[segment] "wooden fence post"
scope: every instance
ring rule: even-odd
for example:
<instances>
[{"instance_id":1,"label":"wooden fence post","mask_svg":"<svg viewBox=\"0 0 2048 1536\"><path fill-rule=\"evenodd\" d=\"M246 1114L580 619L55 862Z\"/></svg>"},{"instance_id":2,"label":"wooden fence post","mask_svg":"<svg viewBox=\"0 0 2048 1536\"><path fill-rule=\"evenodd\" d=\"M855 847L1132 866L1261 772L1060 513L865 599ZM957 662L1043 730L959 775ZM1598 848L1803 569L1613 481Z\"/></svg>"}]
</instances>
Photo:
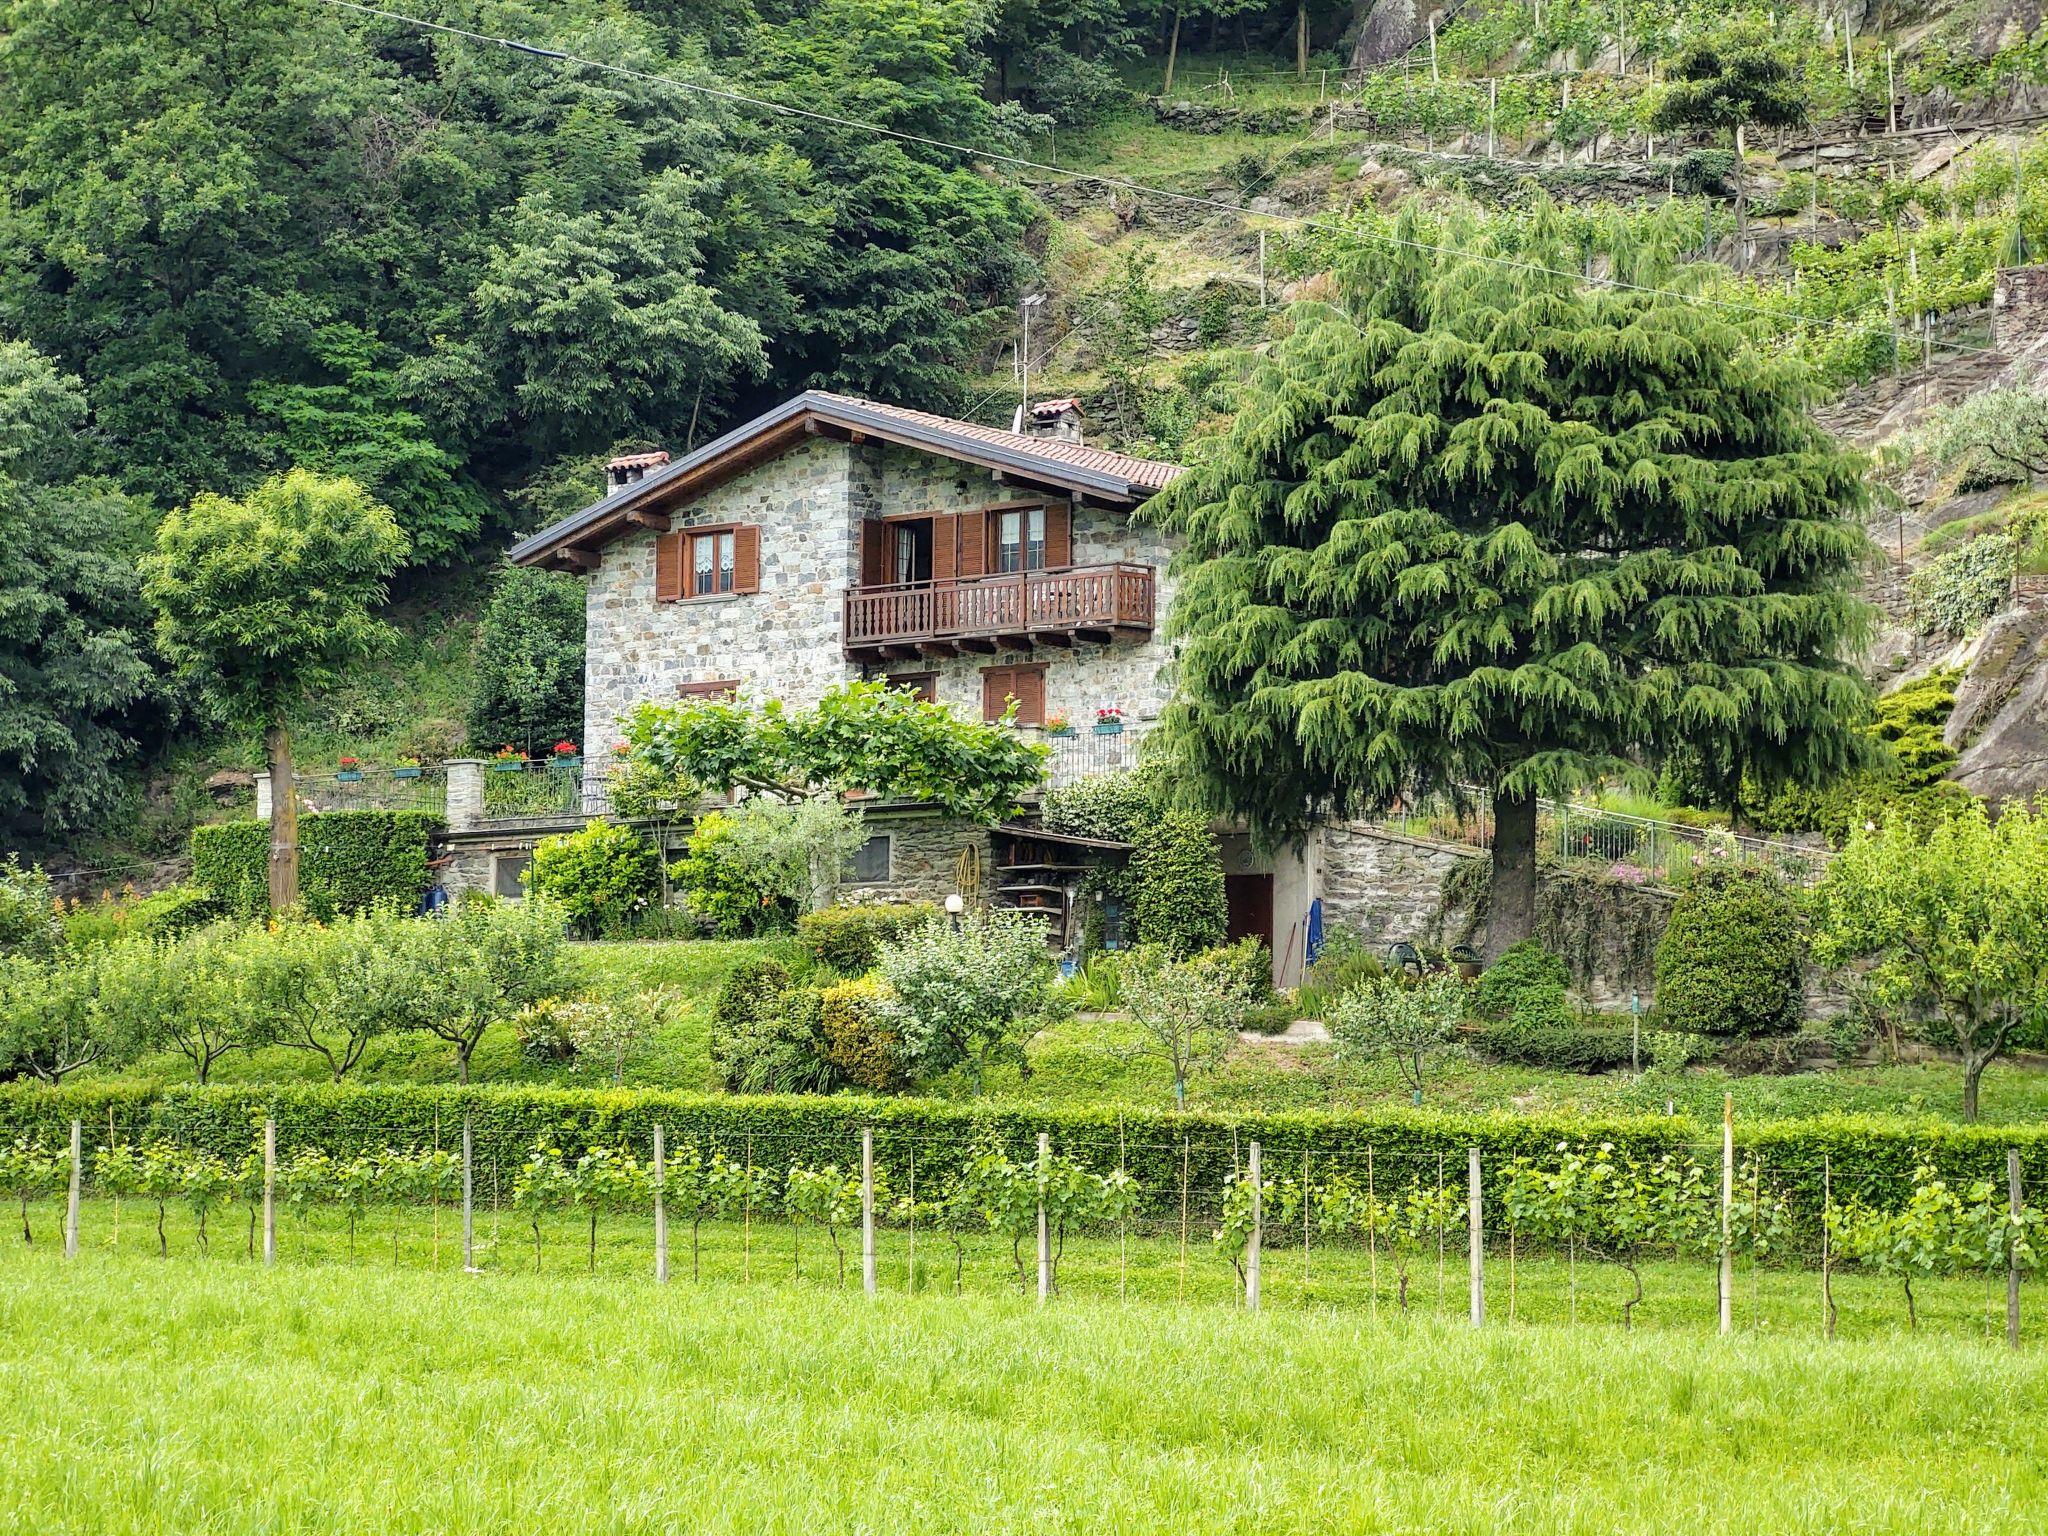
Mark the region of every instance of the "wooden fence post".
<instances>
[{"instance_id":1,"label":"wooden fence post","mask_svg":"<svg viewBox=\"0 0 2048 1536\"><path fill-rule=\"evenodd\" d=\"M1721 1188L1719 1290L1719 1332L1725 1336L1733 1332L1733 1253L1732 1240L1734 1165L1732 1119L1732 1093L1724 1096Z\"/></svg>"},{"instance_id":2,"label":"wooden fence post","mask_svg":"<svg viewBox=\"0 0 2048 1536\"><path fill-rule=\"evenodd\" d=\"M266 1117L264 1127L263 1210L263 1253L265 1266L273 1266L276 1259L275 1189L276 1161L276 1127L274 1118Z\"/></svg>"},{"instance_id":3,"label":"wooden fence post","mask_svg":"<svg viewBox=\"0 0 2048 1536\"><path fill-rule=\"evenodd\" d=\"M1478 1146L1468 1150L1468 1233L1470 1288L1470 1321L1475 1328L1483 1325L1485 1313L1484 1290L1484 1239L1481 1155Z\"/></svg>"},{"instance_id":4,"label":"wooden fence post","mask_svg":"<svg viewBox=\"0 0 2048 1536\"><path fill-rule=\"evenodd\" d=\"M1248 1170L1251 1192L1251 1226L1246 1254L1245 1271L1246 1304L1251 1311L1259 1310L1261 1294L1261 1255L1263 1218L1262 1201L1261 1146L1257 1140L1251 1140L1248 1147Z\"/></svg>"},{"instance_id":5,"label":"wooden fence post","mask_svg":"<svg viewBox=\"0 0 2048 1536\"><path fill-rule=\"evenodd\" d=\"M871 1127L863 1127L861 1134L862 1276L864 1293L870 1296L876 1295L877 1285L874 1210L874 1171L873 1136Z\"/></svg>"},{"instance_id":6,"label":"wooden fence post","mask_svg":"<svg viewBox=\"0 0 2048 1536\"><path fill-rule=\"evenodd\" d=\"M2020 1315L2021 1269L2016 1241L2010 1245L2007 1284L2007 1340L2011 1348L2019 1349L2021 1341ZM2014 1229L2012 1236L2017 1237L2023 1209L2023 1191L2019 1150L2009 1147L2007 1160L2009 1209Z\"/></svg>"},{"instance_id":7,"label":"wooden fence post","mask_svg":"<svg viewBox=\"0 0 2048 1536\"><path fill-rule=\"evenodd\" d=\"M473 1251L473 1117L471 1111L465 1108L462 1133L462 1237L463 1267L465 1273L476 1273Z\"/></svg>"},{"instance_id":8,"label":"wooden fence post","mask_svg":"<svg viewBox=\"0 0 2048 1536\"><path fill-rule=\"evenodd\" d=\"M656 1123L653 1128L653 1164L652 1168L655 1248L655 1276L658 1283L667 1283L670 1277L668 1224L665 1202L665 1132L662 1123Z\"/></svg>"},{"instance_id":9,"label":"wooden fence post","mask_svg":"<svg viewBox=\"0 0 2048 1536\"><path fill-rule=\"evenodd\" d=\"M77 1256L82 1170L82 1121L74 1117L71 1126L70 1159L67 1210L65 1228L64 1249L67 1260Z\"/></svg>"},{"instance_id":10,"label":"wooden fence post","mask_svg":"<svg viewBox=\"0 0 2048 1536\"><path fill-rule=\"evenodd\" d=\"M1037 1137L1038 1177L1037 1227L1037 1299L1042 1304L1049 1300L1052 1283L1052 1273L1049 1225L1045 1202L1045 1191L1050 1159L1049 1133L1041 1131Z\"/></svg>"}]
</instances>

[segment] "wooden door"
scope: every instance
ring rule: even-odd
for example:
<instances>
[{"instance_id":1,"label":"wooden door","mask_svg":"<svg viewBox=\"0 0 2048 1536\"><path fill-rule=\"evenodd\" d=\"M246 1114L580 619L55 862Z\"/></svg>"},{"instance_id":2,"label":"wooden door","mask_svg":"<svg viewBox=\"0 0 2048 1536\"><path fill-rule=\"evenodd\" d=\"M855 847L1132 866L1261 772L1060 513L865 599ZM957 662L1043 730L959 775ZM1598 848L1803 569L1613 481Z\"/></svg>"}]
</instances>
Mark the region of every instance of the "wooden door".
<instances>
[{"instance_id":1,"label":"wooden door","mask_svg":"<svg viewBox=\"0 0 2048 1536\"><path fill-rule=\"evenodd\" d=\"M1232 943L1247 937L1259 938L1270 948L1273 944L1274 874L1226 874L1227 938Z\"/></svg>"}]
</instances>

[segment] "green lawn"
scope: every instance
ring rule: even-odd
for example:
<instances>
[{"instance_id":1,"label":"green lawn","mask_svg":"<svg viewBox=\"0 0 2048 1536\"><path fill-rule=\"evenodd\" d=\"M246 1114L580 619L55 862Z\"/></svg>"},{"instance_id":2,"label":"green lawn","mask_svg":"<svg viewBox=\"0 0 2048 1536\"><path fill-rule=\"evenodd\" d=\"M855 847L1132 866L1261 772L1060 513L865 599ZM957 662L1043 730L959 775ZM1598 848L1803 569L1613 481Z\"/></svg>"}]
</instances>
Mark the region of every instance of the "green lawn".
<instances>
[{"instance_id":1,"label":"green lawn","mask_svg":"<svg viewBox=\"0 0 2048 1536\"><path fill-rule=\"evenodd\" d=\"M12 1247L0 1262L0 1529L54 1533L258 1532L1379 1531L2033 1531L2048 1491L2038 1431L2048 1357L1937 1338L1836 1343L1521 1326L1476 1333L1453 1321L1188 1307L840 1294L828 1289L669 1287L618 1277L464 1275L364 1266L171 1262L89 1252L75 1264Z\"/></svg>"}]
</instances>

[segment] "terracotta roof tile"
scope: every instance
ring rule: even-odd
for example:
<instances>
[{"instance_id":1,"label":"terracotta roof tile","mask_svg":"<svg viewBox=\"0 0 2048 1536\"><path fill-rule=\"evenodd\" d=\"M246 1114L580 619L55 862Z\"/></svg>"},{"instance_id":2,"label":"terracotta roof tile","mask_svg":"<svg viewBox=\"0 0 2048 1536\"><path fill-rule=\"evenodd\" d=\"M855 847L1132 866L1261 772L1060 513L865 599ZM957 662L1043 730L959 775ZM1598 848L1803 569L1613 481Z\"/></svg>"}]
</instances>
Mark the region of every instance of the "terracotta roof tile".
<instances>
[{"instance_id":1,"label":"terracotta roof tile","mask_svg":"<svg viewBox=\"0 0 2048 1536\"><path fill-rule=\"evenodd\" d=\"M1181 472L1181 466L941 416L916 410L823 391L815 393L850 406L893 417L927 430L951 434L1023 454L1028 454L1079 468L1127 478L1133 485L1152 490L1161 489Z\"/></svg>"}]
</instances>

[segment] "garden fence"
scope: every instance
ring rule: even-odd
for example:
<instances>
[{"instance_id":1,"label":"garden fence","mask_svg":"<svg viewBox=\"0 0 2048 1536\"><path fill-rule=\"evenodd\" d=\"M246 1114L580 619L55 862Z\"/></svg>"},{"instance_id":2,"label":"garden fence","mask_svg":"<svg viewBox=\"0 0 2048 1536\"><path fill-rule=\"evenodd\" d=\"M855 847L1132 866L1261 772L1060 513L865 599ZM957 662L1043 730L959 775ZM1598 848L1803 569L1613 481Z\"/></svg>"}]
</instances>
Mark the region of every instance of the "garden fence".
<instances>
[{"instance_id":1,"label":"garden fence","mask_svg":"<svg viewBox=\"0 0 2048 1536\"><path fill-rule=\"evenodd\" d=\"M610 781L612 762L607 755L577 757L561 756L537 759L505 758L486 763L482 789L482 814L487 821L505 825L607 815L611 812Z\"/></svg>"},{"instance_id":2,"label":"garden fence","mask_svg":"<svg viewBox=\"0 0 2048 1536\"><path fill-rule=\"evenodd\" d=\"M23 1245L32 1250L61 1202L63 1253L74 1262L106 1248L259 1263L378 1260L483 1273L572 1269L698 1282L827 1284L876 1291L966 1291L1126 1300L1465 1315L1473 1325L1605 1319L1670 1326L1870 1333L1921 1327L2022 1341L2023 1280L2035 1265L2042 1213L2029 1199L2019 1150L2008 1150L2003 1178L1956 1184L1822 1161L1827 1202L1817 1220L1799 1215L1786 1192L1814 1172L1738 1153L1731 1121L1718 1140L1645 1160L1590 1143L1531 1157L1356 1147L1279 1154L1246 1137L1221 1181L1198 1178L1189 1140L1119 1140L1114 1159L1069 1157L1052 1138L940 1137L879 1121L847 1135L841 1156L819 1159L816 1139L764 1131L709 1144L675 1136L658 1118L647 1131L566 1150L544 1135L522 1150L484 1144L468 1111L420 1132L418 1121L353 1126L352 1148L281 1144L279 1122L266 1118L237 1158L163 1138L110 1105L104 1125L73 1120L63 1143L22 1138L0 1151L0 1184L18 1200ZM1132 1167L1166 1171L1165 1187L1141 1188Z\"/></svg>"},{"instance_id":3,"label":"garden fence","mask_svg":"<svg viewBox=\"0 0 2048 1536\"><path fill-rule=\"evenodd\" d=\"M359 811L421 811L443 816L446 811L446 772L440 765L428 765L413 769L368 766L358 769L293 775L301 815Z\"/></svg>"}]
</instances>

